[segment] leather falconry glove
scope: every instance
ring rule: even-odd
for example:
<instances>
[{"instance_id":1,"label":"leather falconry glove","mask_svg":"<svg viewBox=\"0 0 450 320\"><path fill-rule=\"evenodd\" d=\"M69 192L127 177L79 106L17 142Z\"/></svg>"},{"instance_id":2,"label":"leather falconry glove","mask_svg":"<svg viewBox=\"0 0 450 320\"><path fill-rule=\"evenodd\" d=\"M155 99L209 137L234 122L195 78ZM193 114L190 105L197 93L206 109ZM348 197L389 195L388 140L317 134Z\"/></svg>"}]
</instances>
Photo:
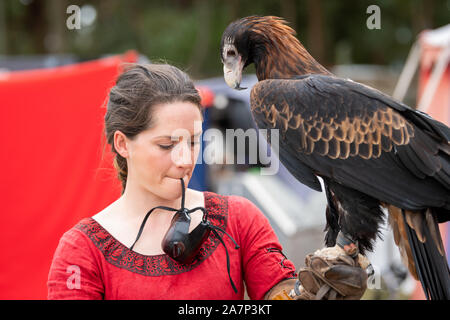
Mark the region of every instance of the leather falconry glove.
<instances>
[{"instance_id":1,"label":"leather falconry glove","mask_svg":"<svg viewBox=\"0 0 450 320\"><path fill-rule=\"evenodd\" d=\"M373 274L373 269L368 259L357 251L358 245L347 239L343 234L339 234L336 247L324 248L306 256L305 261L306 267L301 269L298 273L298 281L289 295L292 298L296 300L360 300L367 288L367 277Z\"/></svg>"},{"instance_id":2,"label":"leather falconry glove","mask_svg":"<svg viewBox=\"0 0 450 320\"><path fill-rule=\"evenodd\" d=\"M352 241L342 233L338 233L336 246L324 248L306 256L305 261L306 267L300 269L298 273L298 280L291 279L283 281L274 286L266 295L264 299L271 300L320 300L324 299L333 300L359 300L363 295L367 287L367 281L368 277L373 275L374 271L370 262L365 256L359 254L357 241Z\"/></svg>"}]
</instances>

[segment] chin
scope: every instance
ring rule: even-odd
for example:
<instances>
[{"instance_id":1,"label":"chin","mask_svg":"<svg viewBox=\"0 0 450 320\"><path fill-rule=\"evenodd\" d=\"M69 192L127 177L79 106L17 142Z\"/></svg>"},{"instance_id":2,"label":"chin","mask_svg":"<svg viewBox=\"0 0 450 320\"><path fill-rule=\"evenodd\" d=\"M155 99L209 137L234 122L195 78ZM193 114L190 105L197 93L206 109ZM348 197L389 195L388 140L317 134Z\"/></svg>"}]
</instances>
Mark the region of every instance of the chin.
<instances>
[{"instance_id":1,"label":"chin","mask_svg":"<svg viewBox=\"0 0 450 320\"><path fill-rule=\"evenodd\" d=\"M182 193L181 188L181 183L179 179L169 178L167 178L165 182L162 184L161 193L161 197L166 199L169 200L174 200L180 197L181 197ZM186 177L184 180L185 185L186 189L190 179L190 177Z\"/></svg>"}]
</instances>

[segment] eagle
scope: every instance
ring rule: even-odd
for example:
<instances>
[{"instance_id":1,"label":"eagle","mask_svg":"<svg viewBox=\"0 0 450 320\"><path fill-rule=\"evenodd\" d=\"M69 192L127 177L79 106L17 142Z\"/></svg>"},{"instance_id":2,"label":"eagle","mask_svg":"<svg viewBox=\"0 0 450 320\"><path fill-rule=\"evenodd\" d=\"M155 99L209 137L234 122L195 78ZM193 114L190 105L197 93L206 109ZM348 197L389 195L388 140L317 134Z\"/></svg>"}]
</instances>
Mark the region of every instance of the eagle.
<instances>
[{"instance_id":1,"label":"eagle","mask_svg":"<svg viewBox=\"0 0 450 320\"><path fill-rule=\"evenodd\" d=\"M297 180L316 191L324 191L327 198L325 236L325 247L334 247L342 236L362 254L372 250L386 216L401 254L402 260L414 278L420 281L427 299L450 299L450 276L444 248L438 225L450 219L450 128L422 112L416 110L369 86L335 76L312 57L296 37L296 33L283 18L272 16L249 16L230 23L223 33L220 45L220 53L226 84L237 90L245 89L240 86L243 69L253 63L258 81L253 87L250 96L251 112L258 129L278 129L280 161ZM323 180L323 190L318 177Z\"/></svg>"}]
</instances>

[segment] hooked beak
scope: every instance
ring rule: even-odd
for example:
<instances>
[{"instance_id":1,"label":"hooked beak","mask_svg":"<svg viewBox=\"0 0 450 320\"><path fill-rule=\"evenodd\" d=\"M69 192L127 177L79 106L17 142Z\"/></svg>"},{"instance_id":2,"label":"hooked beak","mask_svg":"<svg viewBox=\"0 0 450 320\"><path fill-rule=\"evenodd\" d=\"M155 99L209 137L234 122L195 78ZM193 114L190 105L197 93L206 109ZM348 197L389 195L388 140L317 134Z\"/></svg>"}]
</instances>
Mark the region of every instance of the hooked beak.
<instances>
[{"instance_id":1,"label":"hooked beak","mask_svg":"<svg viewBox=\"0 0 450 320\"><path fill-rule=\"evenodd\" d=\"M244 87L240 87L240 85L242 78L242 74L244 63L239 55L238 59L233 59L230 61L226 61L225 60L223 69L225 82L226 82L228 86L232 88L232 89L241 90L248 89Z\"/></svg>"}]
</instances>

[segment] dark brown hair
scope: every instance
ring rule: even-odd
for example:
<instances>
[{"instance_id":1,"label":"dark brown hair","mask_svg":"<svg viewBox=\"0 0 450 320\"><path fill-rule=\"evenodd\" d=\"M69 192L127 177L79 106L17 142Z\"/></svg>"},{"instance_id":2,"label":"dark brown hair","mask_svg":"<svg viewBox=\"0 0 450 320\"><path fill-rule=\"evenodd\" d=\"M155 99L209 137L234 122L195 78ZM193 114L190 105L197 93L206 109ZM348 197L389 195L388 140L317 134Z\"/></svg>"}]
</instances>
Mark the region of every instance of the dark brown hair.
<instances>
[{"instance_id":1,"label":"dark brown hair","mask_svg":"<svg viewBox=\"0 0 450 320\"><path fill-rule=\"evenodd\" d=\"M125 189L128 171L126 159L119 155L114 146L114 133L118 130L122 132L127 138L132 139L141 132L152 127L154 120L152 117L152 106L180 101L183 102L190 102L198 106L202 112L201 98L192 81L187 74L175 67L167 64L129 64L124 67L124 71L118 78L115 86L111 88L107 104L107 109L105 117L105 131L107 143L111 145L112 150L115 155L114 166L118 172L118 177L122 184L122 193Z\"/></svg>"}]
</instances>

